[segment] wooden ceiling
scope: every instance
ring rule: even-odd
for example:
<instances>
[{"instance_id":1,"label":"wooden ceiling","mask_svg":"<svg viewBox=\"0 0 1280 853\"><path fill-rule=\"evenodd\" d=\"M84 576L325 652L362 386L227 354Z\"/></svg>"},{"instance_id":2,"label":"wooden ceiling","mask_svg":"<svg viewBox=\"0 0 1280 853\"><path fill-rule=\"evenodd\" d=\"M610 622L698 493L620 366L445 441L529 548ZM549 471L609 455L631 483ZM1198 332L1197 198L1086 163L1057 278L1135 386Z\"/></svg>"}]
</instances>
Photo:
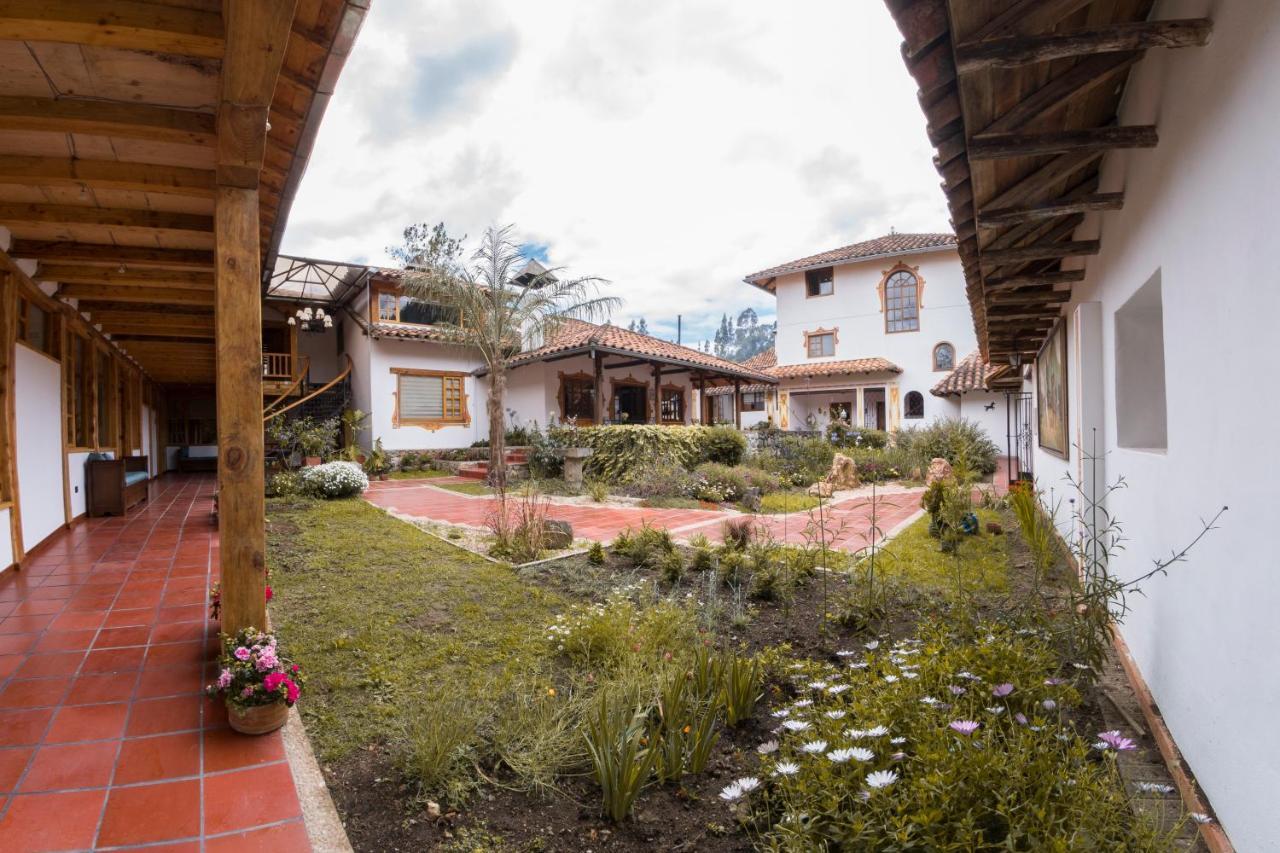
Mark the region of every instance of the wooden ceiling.
<instances>
[{"instance_id":1,"label":"wooden ceiling","mask_svg":"<svg viewBox=\"0 0 1280 853\"><path fill-rule=\"evenodd\" d=\"M209 383L213 382L214 192L219 175L217 142L224 32L221 0L8 0L0 4L0 223L13 234L10 257L36 261L35 281L56 283L59 297L79 300L79 308L159 383ZM370 0L298 0L283 62L268 115L269 127L259 184L261 240L266 266L277 249L288 209L330 93Z\"/></svg>"},{"instance_id":2,"label":"wooden ceiling","mask_svg":"<svg viewBox=\"0 0 1280 853\"><path fill-rule=\"evenodd\" d=\"M978 339L984 358L993 363L1034 356L1071 296L1072 283L1083 280L1085 259L1099 251L1099 240L1075 238L1085 220L1123 207L1124 192L1099 192L1100 162L1113 149L1153 147L1159 140L1155 126L1118 127L1117 113L1131 67L1150 49L1205 45L1212 27L1208 20L1151 21L1153 0L885 0L904 37L903 56L916 83L957 238Z\"/></svg>"}]
</instances>

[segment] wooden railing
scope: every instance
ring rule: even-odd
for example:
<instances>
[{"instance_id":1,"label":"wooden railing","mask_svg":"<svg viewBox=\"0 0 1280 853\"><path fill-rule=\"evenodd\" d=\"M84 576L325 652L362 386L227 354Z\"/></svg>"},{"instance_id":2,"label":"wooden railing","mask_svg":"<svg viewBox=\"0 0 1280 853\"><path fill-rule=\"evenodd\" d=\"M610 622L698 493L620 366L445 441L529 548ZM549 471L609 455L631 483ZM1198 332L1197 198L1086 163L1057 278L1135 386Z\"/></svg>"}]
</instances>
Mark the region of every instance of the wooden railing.
<instances>
[{"instance_id":1,"label":"wooden railing","mask_svg":"<svg viewBox=\"0 0 1280 853\"><path fill-rule=\"evenodd\" d=\"M288 393L292 393L292 389L279 397L264 408L264 422L280 415L306 402L311 399L324 393L334 386L347 379L352 372L353 362L349 355L345 355L346 362L344 369L333 379L322 386L291 402L278 409L277 404L283 402Z\"/></svg>"},{"instance_id":2,"label":"wooden railing","mask_svg":"<svg viewBox=\"0 0 1280 853\"><path fill-rule=\"evenodd\" d=\"M263 375L264 380L291 380L295 378L293 370L293 359L290 353L280 353L264 352L262 355Z\"/></svg>"},{"instance_id":3,"label":"wooden railing","mask_svg":"<svg viewBox=\"0 0 1280 853\"><path fill-rule=\"evenodd\" d=\"M284 404L289 397L295 393L309 372L309 356L304 355L299 358L299 368L297 376L293 378L290 384L274 399L264 407L264 417L270 413L279 406Z\"/></svg>"}]
</instances>

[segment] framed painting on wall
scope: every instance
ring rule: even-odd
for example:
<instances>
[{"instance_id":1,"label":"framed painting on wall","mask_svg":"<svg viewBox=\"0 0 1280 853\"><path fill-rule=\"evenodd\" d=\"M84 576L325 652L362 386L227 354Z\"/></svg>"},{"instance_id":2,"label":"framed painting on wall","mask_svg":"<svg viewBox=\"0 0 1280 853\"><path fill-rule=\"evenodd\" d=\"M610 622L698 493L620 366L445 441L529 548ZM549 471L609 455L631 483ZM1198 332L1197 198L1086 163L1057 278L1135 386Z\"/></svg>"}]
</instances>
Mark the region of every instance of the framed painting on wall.
<instances>
[{"instance_id":1,"label":"framed painting on wall","mask_svg":"<svg viewBox=\"0 0 1280 853\"><path fill-rule=\"evenodd\" d=\"M1036 359L1036 385L1037 397L1038 441L1041 448L1063 458L1068 458L1068 398L1066 322L1060 322L1053 330L1038 353Z\"/></svg>"}]
</instances>

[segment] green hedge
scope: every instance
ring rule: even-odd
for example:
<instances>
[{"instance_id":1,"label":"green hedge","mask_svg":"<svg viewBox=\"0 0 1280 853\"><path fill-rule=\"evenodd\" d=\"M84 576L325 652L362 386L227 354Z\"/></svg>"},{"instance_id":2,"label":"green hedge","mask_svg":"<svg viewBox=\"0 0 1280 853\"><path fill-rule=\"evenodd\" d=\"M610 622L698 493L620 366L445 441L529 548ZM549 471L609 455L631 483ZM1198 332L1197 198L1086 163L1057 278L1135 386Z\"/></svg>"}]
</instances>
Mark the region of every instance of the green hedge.
<instances>
[{"instance_id":1,"label":"green hedge","mask_svg":"<svg viewBox=\"0 0 1280 853\"><path fill-rule=\"evenodd\" d=\"M551 431L555 445L562 447L572 444L592 448L593 456L587 461L586 470L590 476L613 482L624 480L637 470L660 463L674 464L689 471L707 460L729 465L739 464L745 452L747 440L737 430L724 427L636 425L611 425Z\"/></svg>"}]
</instances>

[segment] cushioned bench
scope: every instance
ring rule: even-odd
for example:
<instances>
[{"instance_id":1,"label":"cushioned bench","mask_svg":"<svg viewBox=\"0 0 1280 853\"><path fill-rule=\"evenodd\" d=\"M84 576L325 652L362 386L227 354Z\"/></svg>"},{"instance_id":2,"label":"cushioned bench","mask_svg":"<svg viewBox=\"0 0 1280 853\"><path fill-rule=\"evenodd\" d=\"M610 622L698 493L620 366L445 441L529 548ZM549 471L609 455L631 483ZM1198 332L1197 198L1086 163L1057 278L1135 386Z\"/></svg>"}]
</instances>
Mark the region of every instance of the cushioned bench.
<instances>
[{"instance_id":1,"label":"cushioned bench","mask_svg":"<svg viewBox=\"0 0 1280 853\"><path fill-rule=\"evenodd\" d=\"M216 446L200 446L196 447L184 446L178 452L176 461L179 472L183 473L196 472L216 472L218 460L218 451Z\"/></svg>"},{"instance_id":2,"label":"cushioned bench","mask_svg":"<svg viewBox=\"0 0 1280 853\"><path fill-rule=\"evenodd\" d=\"M92 453L86 462L86 490L87 512L90 517L109 515L123 516L130 507L147 499L149 477L148 456L135 456L113 459L104 454Z\"/></svg>"}]
</instances>

